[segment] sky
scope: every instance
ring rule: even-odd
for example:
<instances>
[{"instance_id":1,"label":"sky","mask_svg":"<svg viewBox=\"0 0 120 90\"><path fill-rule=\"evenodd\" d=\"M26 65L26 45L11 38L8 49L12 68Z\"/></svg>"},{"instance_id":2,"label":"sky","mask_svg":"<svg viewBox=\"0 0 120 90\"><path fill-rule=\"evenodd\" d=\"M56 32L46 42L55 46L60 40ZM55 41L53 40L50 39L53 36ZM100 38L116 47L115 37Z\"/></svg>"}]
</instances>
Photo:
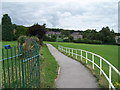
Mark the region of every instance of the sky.
<instances>
[{"instance_id":1,"label":"sky","mask_svg":"<svg viewBox=\"0 0 120 90\"><path fill-rule=\"evenodd\" d=\"M118 1L120 0L2 0L2 14L0 17L1 19L2 17L2 15L7 13L11 18L12 22L18 25L22 25L29 26L33 25L35 23L43 24L45 23L47 27L54 28L74 29L77 30L95 29L98 31L102 29L102 27L104 27L108 26L116 32L118 32Z\"/></svg>"}]
</instances>

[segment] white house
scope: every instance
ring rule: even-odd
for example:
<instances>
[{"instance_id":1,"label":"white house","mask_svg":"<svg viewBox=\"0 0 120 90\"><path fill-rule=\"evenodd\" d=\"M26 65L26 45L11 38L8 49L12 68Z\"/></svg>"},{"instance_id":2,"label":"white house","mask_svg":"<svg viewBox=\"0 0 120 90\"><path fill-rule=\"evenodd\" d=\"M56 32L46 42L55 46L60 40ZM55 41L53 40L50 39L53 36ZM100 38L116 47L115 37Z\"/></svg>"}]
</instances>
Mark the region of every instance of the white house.
<instances>
[{"instance_id":1,"label":"white house","mask_svg":"<svg viewBox=\"0 0 120 90\"><path fill-rule=\"evenodd\" d=\"M120 44L120 36L115 36L116 43L119 44Z\"/></svg>"}]
</instances>

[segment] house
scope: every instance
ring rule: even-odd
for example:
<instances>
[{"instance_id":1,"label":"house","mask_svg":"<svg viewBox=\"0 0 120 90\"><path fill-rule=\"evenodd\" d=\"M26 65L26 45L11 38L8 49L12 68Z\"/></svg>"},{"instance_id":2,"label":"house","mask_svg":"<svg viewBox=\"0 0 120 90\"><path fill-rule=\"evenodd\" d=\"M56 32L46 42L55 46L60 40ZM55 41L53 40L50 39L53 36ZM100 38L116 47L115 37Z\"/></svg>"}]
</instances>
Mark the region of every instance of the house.
<instances>
[{"instance_id":1,"label":"house","mask_svg":"<svg viewBox=\"0 0 120 90\"><path fill-rule=\"evenodd\" d=\"M119 44L120 44L120 36L115 36L116 43Z\"/></svg>"},{"instance_id":2,"label":"house","mask_svg":"<svg viewBox=\"0 0 120 90\"><path fill-rule=\"evenodd\" d=\"M72 36L74 40L81 39L83 39L83 35L82 35L78 32L74 32L70 35Z\"/></svg>"}]
</instances>

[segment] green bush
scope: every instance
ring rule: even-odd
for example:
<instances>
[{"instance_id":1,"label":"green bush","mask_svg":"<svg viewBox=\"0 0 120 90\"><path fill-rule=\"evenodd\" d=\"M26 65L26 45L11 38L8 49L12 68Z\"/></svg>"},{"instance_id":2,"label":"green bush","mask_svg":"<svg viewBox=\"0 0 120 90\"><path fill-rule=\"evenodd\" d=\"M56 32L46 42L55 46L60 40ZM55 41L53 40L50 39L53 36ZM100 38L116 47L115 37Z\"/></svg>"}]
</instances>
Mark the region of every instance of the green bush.
<instances>
[{"instance_id":1,"label":"green bush","mask_svg":"<svg viewBox=\"0 0 120 90\"><path fill-rule=\"evenodd\" d=\"M98 40L94 40L84 39L80 39L72 41L75 43L81 43L94 44L102 44L103 42Z\"/></svg>"},{"instance_id":2,"label":"green bush","mask_svg":"<svg viewBox=\"0 0 120 90\"><path fill-rule=\"evenodd\" d=\"M20 45L22 45L28 37L26 36L20 36L18 39L19 46Z\"/></svg>"},{"instance_id":3,"label":"green bush","mask_svg":"<svg viewBox=\"0 0 120 90\"><path fill-rule=\"evenodd\" d=\"M32 37L24 36L20 36L18 39L18 47L21 47L22 45L22 49L25 51L30 50L35 46L35 43L34 43L36 40L36 43L40 44L39 41L40 40L36 37Z\"/></svg>"},{"instance_id":4,"label":"green bush","mask_svg":"<svg viewBox=\"0 0 120 90\"><path fill-rule=\"evenodd\" d=\"M34 40L38 43L40 43L39 38L34 36L29 38L33 40Z\"/></svg>"}]
</instances>

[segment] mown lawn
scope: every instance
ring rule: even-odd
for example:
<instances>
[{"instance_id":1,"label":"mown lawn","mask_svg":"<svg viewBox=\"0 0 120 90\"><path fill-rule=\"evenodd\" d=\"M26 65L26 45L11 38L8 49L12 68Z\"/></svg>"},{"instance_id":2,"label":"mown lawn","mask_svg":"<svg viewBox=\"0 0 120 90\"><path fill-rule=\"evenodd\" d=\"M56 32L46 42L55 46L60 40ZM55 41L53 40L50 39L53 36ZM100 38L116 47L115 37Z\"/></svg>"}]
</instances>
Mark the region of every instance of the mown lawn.
<instances>
[{"instance_id":1,"label":"mown lawn","mask_svg":"<svg viewBox=\"0 0 120 90\"><path fill-rule=\"evenodd\" d=\"M89 51L97 54L103 57L107 60L118 69L119 69L118 62L118 46L116 45L102 45L88 44L74 43L57 42L47 42L45 43L49 43L51 44L57 48L58 48L58 45L65 46L63 47L68 47L77 49L81 49ZM118 81L119 76L112 70L112 79L113 83L119 82ZM103 62L103 69L107 75L110 73L108 72L109 70L109 66ZM96 56L95 58L95 62L98 64L99 64L99 60ZM96 68L95 71L98 76L99 74L99 69ZM101 83L106 84L105 86L106 88L107 84L106 82L104 83L103 80L99 80L100 82ZM91 65L91 63L87 63L90 65ZM96 78L102 78L100 77L102 76L98 77ZM85 52L84 55L85 57ZM89 54L88 56L90 56ZM104 79L103 77L102 79Z\"/></svg>"},{"instance_id":2,"label":"mown lawn","mask_svg":"<svg viewBox=\"0 0 120 90\"><path fill-rule=\"evenodd\" d=\"M41 74L40 72L41 85L40 83L41 88L54 88L55 86L55 82L54 82L57 77L58 67L59 67L57 62L53 56L51 54L48 49L46 45L44 45L41 47L40 54L41 52L41 56L40 59L41 57L40 62L40 68L41 72L40 70ZM11 45L12 47L17 46L17 41L3 41L2 44L2 48L0 49L4 48L4 45ZM2 75L2 65L0 65L0 74L2 77L1 73ZM1 62L0 64L2 64Z\"/></svg>"},{"instance_id":3,"label":"mown lawn","mask_svg":"<svg viewBox=\"0 0 120 90\"><path fill-rule=\"evenodd\" d=\"M63 46L77 49L81 49L89 51L97 54L103 57L111 63L117 68L119 68L118 65L118 46L116 45L99 45L89 44L85 44L71 43L56 42L47 42L53 44L57 49L58 45L62 45Z\"/></svg>"}]
</instances>

